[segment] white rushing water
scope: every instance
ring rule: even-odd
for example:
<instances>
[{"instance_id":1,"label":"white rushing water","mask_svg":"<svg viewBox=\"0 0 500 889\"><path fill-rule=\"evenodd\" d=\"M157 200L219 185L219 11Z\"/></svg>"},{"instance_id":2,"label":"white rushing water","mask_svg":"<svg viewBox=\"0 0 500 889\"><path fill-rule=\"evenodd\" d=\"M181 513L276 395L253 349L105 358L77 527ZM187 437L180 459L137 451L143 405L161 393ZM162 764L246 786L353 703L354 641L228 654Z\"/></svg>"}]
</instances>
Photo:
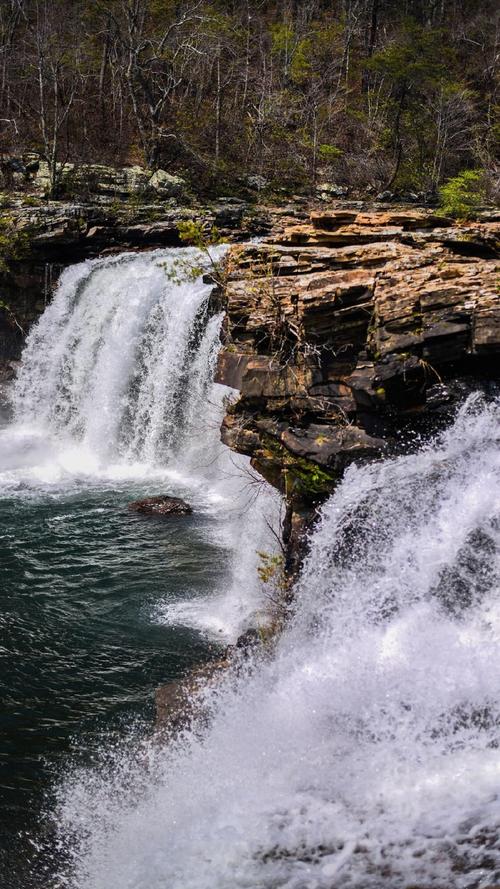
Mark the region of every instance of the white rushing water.
<instances>
[{"instance_id":1,"label":"white rushing water","mask_svg":"<svg viewBox=\"0 0 500 889\"><path fill-rule=\"evenodd\" d=\"M146 743L140 752L110 751L102 768L72 775L61 792L60 820L63 843L76 839L74 869L64 884L83 889L329 889L336 887L487 887L500 883L500 599L499 595L500 493L500 407L473 395L451 429L420 453L349 471L343 483L324 508L297 591L295 614L273 653L229 675L205 697L210 719L167 746Z\"/></svg>"},{"instance_id":2,"label":"white rushing water","mask_svg":"<svg viewBox=\"0 0 500 889\"><path fill-rule=\"evenodd\" d=\"M141 491L142 495L164 493L184 496L198 513L213 515L212 537L233 552L233 578L227 587L196 601L167 601L156 609L155 620L194 625L213 634L233 638L263 604L257 573L258 549L269 549L267 522L278 522L278 498L263 486L258 498L248 470L248 460L231 453L220 441L220 426L224 411L224 399L233 396L233 391L213 383L222 315L209 315L210 285L188 273L190 268L207 266L207 259L192 247L97 259L72 266L63 273L55 296L28 337L20 370L12 392L13 421L0 430L0 493L4 496L64 496L93 487ZM225 247L215 249L214 258L221 257Z\"/></svg>"}]
</instances>

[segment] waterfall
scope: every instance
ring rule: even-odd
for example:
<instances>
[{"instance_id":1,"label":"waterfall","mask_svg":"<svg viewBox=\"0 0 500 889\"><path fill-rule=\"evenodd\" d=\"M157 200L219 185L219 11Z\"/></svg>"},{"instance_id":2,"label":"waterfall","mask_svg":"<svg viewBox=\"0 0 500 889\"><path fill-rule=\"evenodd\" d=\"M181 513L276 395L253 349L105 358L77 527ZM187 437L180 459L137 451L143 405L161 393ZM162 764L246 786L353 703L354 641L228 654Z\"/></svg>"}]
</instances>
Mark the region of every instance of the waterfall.
<instances>
[{"instance_id":1,"label":"waterfall","mask_svg":"<svg viewBox=\"0 0 500 889\"><path fill-rule=\"evenodd\" d=\"M11 393L13 421L0 431L0 492L5 496L61 496L94 486L125 490L129 485L139 494L173 493L187 498L197 512L214 517L212 536L233 553L232 582L201 601L159 602L153 619L175 623L187 623L219 636L233 638L262 607L263 599L257 576L258 549L270 549L267 521L278 523L279 498L270 489L262 491L257 504L249 485L248 459L232 454L219 440L225 400L232 391L213 382L223 314L210 314L209 301L213 286L193 269L209 270L207 258L195 248L174 248L139 254L125 254L88 261L70 267L62 274L55 296L28 336L18 377ZM214 248L213 259L221 259L227 247Z\"/></svg>"},{"instance_id":2,"label":"waterfall","mask_svg":"<svg viewBox=\"0 0 500 889\"><path fill-rule=\"evenodd\" d=\"M73 867L65 885L85 889L330 889L337 887L487 887L500 881L500 769L498 752L500 716L500 562L500 405L472 395L449 430L418 453L362 468L351 467L333 497L324 506L297 589L295 614L273 651L232 672L204 698L205 719L169 746L145 743L141 751L108 751L103 767L71 774L61 792L59 817L63 843L75 842Z\"/></svg>"},{"instance_id":3,"label":"waterfall","mask_svg":"<svg viewBox=\"0 0 500 889\"><path fill-rule=\"evenodd\" d=\"M122 461L159 465L169 464L194 436L202 434L207 417L207 396L217 355L221 314L207 321L208 298L212 288L201 279L178 281L174 277L180 252L174 249L150 254L126 254L113 258L86 262L69 268L63 275L56 296L28 338L21 370L14 389L15 417L20 424L41 427L62 438L76 440L101 462ZM182 250L182 263L200 263L200 255L195 249Z\"/></svg>"}]
</instances>

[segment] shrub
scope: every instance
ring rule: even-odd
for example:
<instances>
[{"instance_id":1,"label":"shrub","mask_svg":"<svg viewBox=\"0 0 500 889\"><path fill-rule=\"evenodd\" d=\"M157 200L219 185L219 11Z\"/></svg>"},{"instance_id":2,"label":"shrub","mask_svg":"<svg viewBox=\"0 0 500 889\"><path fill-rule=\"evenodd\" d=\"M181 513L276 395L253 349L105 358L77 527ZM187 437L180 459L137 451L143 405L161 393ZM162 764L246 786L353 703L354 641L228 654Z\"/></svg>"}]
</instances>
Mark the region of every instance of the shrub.
<instances>
[{"instance_id":1,"label":"shrub","mask_svg":"<svg viewBox=\"0 0 500 889\"><path fill-rule=\"evenodd\" d=\"M343 151L338 147L334 145L324 143L319 145L318 154L321 160L327 163L332 163L337 160L343 155Z\"/></svg>"},{"instance_id":2,"label":"shrub","mask_svg":"<svg viewBox=\"0 0 500 889\"><path fill-rule=\"evenodd\" d=\"M483 170L464 170L455 177L448 180L440 189L440 208L444 215L462 219L469 219L475 216L485 198L485 175Z\"/></svg>"}]
</instances>

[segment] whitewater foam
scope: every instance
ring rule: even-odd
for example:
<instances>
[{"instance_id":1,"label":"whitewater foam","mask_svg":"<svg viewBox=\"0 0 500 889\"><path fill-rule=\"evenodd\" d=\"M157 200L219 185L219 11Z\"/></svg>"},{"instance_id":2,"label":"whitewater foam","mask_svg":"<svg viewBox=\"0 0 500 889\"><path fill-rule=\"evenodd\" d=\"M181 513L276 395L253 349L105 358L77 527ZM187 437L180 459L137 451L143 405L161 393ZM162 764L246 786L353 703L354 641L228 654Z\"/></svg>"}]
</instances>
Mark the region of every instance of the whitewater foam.
<instances>
[{"instance_id":1,"label":"whitewater foam","mask_svg":"<svg viewBox=\"0 0 500 889\"><path fill-rule=\"evenodd\" d=\"M296 612L273 653L231 673L204 697L205 721L168 746L145 743L139 757L122 750L109 752L105 768L74 773L61 790L60 825L62 841L77 840L70 885L83 889L257 889L333 889L337 887L487 887L500 880L500 760L498 754L500 715L500 453L500 406L472 397L448 432L418 454L348 471L345 480L323 510L296 593Z\"/></svg>"}]
</instances>

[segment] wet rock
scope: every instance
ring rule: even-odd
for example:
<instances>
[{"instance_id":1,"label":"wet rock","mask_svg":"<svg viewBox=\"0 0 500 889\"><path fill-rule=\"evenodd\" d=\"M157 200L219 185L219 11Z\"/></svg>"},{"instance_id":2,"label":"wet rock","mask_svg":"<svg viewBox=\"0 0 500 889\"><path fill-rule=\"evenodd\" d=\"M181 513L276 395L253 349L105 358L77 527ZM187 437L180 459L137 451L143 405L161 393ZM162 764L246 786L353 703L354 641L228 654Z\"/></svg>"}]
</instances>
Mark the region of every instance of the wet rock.
<instances>
[{"instance_id":1,"label":"wet rock","mask_svg":"<svg viewBox=\"0 0 500 889\"><path fill-rule=\"evenodd\" d=\"M237 649L240 649L246 652L250 651L261 644L261 635L258 629L251 627L243 632L238 638L235 644Z\"/></svg>"},{"instance_id":2,"label":"wet rock","mask_svg":"<svg viewBox=\"0 0 500 889\"><path fill-rule=\"evenodd\" d=\"M304 430L287 429L281 436L281 440L290 452L313 461L319 465L327 467L334 466L339 456L348 461L356 456L367 457L375 456L383 450L385 441L369 436L363 429L350 425L318 424L312 423Z\"/></svg>"},{"instance_id":3,"label":"wet rock","mask_svg":"<svg viewBox=\"0 0 500 889\"><path fill-rule=\"evenodd\" d=\"M188 727L193 719L203 715L203 703L199 696L205 689L220 680L229 667L229 660L221 658L191 671L186 677L166 684L158 688L155 693L156 715L156 726L159 731L172 735Z\"/></svg>"},{"instance_id":4,"label":"wet rock","mask_svg":"<svg viewBox=\"0 0 500 889\"><path fill-rule=\"evenodd\" d=\"M170 516L183 516L192 514L192 508L182 499L165 495L161 495L132 502L128 505L128 509L133 512L143 515L159 517Z\"/></svg>"},{"instance_id":5,"label":"wet rock","mask_svg":"<svg viewBox=\"0 0 500 889\"><path fill-rule=\"evenodd\" d=\"M248 362L251 356L234 348L230 350L227 349L220 352L215 374L215 382L223 384L234 389L241 389L242 381L247 369Z\"/></svg>"}]
</instances>

